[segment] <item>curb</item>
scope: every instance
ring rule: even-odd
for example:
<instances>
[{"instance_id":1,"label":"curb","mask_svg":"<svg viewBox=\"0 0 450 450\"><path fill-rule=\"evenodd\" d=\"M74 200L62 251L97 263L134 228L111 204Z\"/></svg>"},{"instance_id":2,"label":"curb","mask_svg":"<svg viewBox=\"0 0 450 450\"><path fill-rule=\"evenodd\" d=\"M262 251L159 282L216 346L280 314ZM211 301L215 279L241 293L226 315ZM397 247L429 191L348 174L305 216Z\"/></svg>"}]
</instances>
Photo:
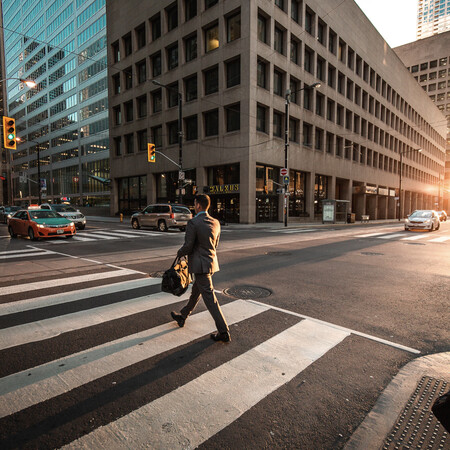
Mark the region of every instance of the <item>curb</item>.
<instances>
[{"instance_id":1,"label":"curb","mask_svg":"<svg viewBox=\"0 0 450 450\"><path fill-rule=\"evenodd\" d=\"M394 378L381 394L373 408L353 434L345 446L344 450L377 450L382 448L383 444L411 396L414 392L420 380L424 376L428 376L441 379L450 382L450 352L446 352L422 357L416 359L406 364Z\"/></svg>"}]
</instances>

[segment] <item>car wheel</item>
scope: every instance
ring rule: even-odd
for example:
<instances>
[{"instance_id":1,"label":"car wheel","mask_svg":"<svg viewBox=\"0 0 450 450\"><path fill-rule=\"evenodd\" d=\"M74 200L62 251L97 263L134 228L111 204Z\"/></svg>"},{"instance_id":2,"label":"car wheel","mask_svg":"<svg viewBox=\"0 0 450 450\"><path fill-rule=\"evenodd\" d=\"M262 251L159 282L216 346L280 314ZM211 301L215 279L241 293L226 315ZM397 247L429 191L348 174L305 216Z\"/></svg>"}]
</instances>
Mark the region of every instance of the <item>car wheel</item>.
<instances>
[{"instance_id":1,"label":"car wheel","mask_svg":"<svg viewBox=\"0 0 450 450\"><path fill-rule=\"evenodd\" d=\"M408 229L405 225L404 229L405 231L409 231L409 227Z\"/></svg>"},{"instance_id":2,"label":"car wheel","mask_svg":"<svg viewBox=\"0 0 450 450\"><path fill-rule=\"evenodd\" d=\"M161 232L166 232L168 229L165 221L164 220L160 220L158 223L158 230Z\"/></svg>"},{"instance_id":3,"label":"car wheel","mask_svg":"<svg viewBox=\"0 0 450 450\"><path fill-rule=\"evenodd\" d=\"M66 235L66 238L69 239L73 237L73 235Z\"/></svg>"},{"instance_id":4,"label":"car wheel","mask_svg":"<svg viewBox=\"0 0 450 450\"><path fill-rule=\"evenodd\" d=\"M28 230L28 235L31 241L33 241L37 240L37 239L32 228L30 227Z\"/></svg>"},{"instance_id":5,"label":"car wheel","mask_svg":"<svg viewBox=\"0 0 450 450\"><path fill-rule=\"evenodd\" d=\"M10 235L12 238L16 238L17 236L16 232L15 234L11 226L8 226L8 231Z\"/></svg>"},{"instance_id":6,"label":"car wheel","mask_svg":"<svg viewBox=\"0 0 450 450\"><path fill-rule=\"evenodd\" d=\"M141 228L139 223L138 219L133 219L132 222L132 228L135 229L139 229Z\"/></svg>"},{"instance_id":7,"label":"car wheel","mask_svg":"<svg viewBox=\"0 0 450 450\"><path fill-rule=\"evenodd\" d=\"M430 228L429 231L429 232L433 232L434 230L434 223L432 223Z\"/></svg>"},{"instance_id":8,"label":"car wheel","mask_svg":"<svg viewBox=\"0 0 450 450\"><path fill-rule=\"evenodd\" d=\"M84 230L85 229L85 225L81 225L79 228L80 230Z\"/></svg>"},{"instance_id":9,"label":"car wheel","mask_svg":"<svg viewBox=\"0 0 450 450\"><path fill-rule=\"evenodd\" d=\"M440 222L439 222L436 228L436 231L440 229Z\"/></svg>"}]
</instances>

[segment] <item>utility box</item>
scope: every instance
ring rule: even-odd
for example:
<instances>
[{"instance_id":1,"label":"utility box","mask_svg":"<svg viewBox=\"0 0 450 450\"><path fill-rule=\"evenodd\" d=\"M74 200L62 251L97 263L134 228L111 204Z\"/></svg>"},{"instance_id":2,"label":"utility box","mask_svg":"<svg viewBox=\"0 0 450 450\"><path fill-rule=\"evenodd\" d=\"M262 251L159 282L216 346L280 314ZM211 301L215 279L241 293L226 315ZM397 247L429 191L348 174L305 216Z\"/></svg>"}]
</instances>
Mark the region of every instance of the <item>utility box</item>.
<instances>
[{"instance_id":1,"label":"utility box","mask_svg":"<svg viewBox=\"0 0 450 450\"><path fill-rule=\"evenodd\" d=\"M347 219L350 202L347 200L326 199L322 201L322 223L346 223Z\"/></svg>"}]
</instances>

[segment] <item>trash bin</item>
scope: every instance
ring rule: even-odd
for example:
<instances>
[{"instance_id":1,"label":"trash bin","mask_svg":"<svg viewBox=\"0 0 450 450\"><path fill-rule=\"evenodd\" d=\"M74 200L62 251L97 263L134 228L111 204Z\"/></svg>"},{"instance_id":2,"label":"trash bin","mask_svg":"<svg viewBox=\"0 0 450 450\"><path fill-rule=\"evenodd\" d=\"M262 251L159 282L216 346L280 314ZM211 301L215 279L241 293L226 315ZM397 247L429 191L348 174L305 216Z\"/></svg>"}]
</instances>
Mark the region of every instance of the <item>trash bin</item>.
<instances>
[{"instance_id":1,"label":"trash bin","mask_svg":"<svg viewBox=\"0 0 450 450\"><path fill-rule=\"evenodd\" d=\"M347 216L347 223L355 223L355 219L356 215L355 213L348 213Z\"/></svg>"}]
</instances>

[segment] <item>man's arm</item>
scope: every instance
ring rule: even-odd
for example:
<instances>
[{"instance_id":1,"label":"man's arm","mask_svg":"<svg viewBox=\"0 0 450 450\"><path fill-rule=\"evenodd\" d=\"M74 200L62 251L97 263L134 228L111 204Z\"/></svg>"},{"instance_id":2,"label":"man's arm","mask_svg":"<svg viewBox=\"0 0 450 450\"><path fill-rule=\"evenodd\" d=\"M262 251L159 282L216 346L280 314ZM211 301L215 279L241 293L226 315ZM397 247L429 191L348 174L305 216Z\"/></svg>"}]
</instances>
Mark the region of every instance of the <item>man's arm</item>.
<instances>
[{"instance_id":1,"label":"man's arm","mask_svg":"<svg viewBox=\"0 0 450 450\"><path fill-rule=\"evenodd\" d=\"M191 219L187 224L185 236L185 242L183 246L178 250L177 255L179 257L188 255L192 253L196 238L196 232L195 227Z\"/></svg>"}]
</instances>

